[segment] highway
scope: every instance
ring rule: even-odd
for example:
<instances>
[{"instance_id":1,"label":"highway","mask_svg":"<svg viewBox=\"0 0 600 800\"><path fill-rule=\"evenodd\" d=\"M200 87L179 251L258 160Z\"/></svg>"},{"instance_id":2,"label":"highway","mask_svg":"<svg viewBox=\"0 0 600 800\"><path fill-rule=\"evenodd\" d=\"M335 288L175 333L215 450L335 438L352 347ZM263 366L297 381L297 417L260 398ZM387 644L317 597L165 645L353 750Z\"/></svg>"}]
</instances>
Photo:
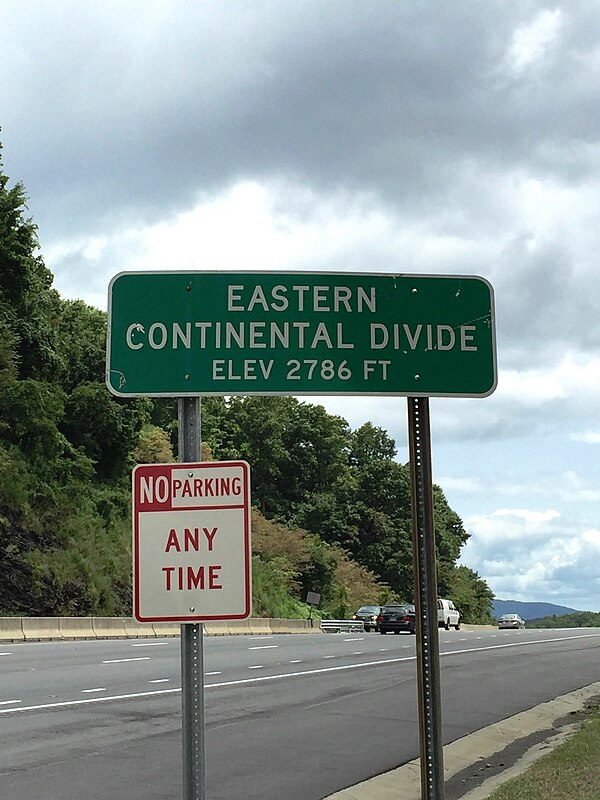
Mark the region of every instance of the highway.
<instances>
[{"instance_id":1,"label":"highway","mask_svg":"<svg viewBox=\"0 0 600 800\"><path fill-rule=\"evenodd\" d=\"M368 633L204 637L208 800L316 800L411 760L418 755L415 636ZM60 800L74 796L81 800L178 800L182 798L180 640L171 638L25 643L0 643L0 797ZM600 680L600 629L503 631L485 630L440 631L444 742L448 742L559 695Z\"/></svg>"}]
</instances>

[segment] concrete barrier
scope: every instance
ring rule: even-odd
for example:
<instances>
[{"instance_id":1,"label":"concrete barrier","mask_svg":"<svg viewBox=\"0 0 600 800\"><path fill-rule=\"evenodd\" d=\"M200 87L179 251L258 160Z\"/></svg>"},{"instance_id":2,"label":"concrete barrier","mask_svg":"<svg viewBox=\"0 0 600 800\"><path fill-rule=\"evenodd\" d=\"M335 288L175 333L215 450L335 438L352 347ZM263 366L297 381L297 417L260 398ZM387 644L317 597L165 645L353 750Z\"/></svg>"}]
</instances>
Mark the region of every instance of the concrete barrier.
<instances>
[{"instance_id":1,"label":"concrete barrier","mask_svg":"<svg viewBox=\"0 0 600 800\"><path fill-rule=\"evenodd\" d=\"M209 620L204 623L204 630L206 635L210 636L214 636L229 635L229 628L227 620Z\"/></svg>"},{"instance_id":2,"label":"concrete barrier","mask_svg":"<svg viewBox=\"0 0 600 800\"><path fill-rule=\"evenodd\" d=\"M64 639L93 639L97 638L92 625L92 619L88 617L70 617L66 618L58 618L59 626L61 634Z\"/></svg>"},{"instance_id":3,"label":"concrete barrier","mask_svg":"<svg viewBox=\"0 0 600 800\"><path fill-rule=\"evenodd\" d=\"M461 621L461 630L473 632L480 631L487 631L496 630L497 626L493 625L486 625L464 624Z\"/></svg>"},{"instance_id":4,"label":"concrete barrier","mask_svg":"<svg viewBox=\"0 0 600 800\"><path fill-rule=\"evenodd\" d=\"M22 626L22 618L18 617L0 617L0 641L22 641L25 639Z\"/></svg>"},{"instance_id":5,"label":"concrete barrier","mask_svg":"<svg viewBox=\"0 0 600 800\"><path fill-rule=\"evenodd\" d=\"M250 630L251 634L256 635L272 635L273 631L270 624L270 620L267 618L250 618Z\"/></svg>"},{"instance_id":6,"label":"concrete barrier","mask_svg":"<svg viewBox=\"0 0 600 800\"><path fill-rule=\"evenodd\" d=\"M123 620L122 618L92 617L92 623L94 632L97 638L127 638Z\"/></svg>"},{"instance_id":7,"label":"concrete barrier","mask_svg":"<svg viewBox=\"0 0 600 800\"><path fill-rule=\"evenodd\" d=\"M287 624L287 620L282 619L278 618L270 618L269 621L270 626L273 633L288 633L290 632Z\"/></svg>"},{"instance_id":8,"label":"concrete barrier","mask_svg":"<svg viewBox=\"0 0 600 800\"><path fill-rule=\"evenodd\" d=\"M311 627L311 621L304 619L284 619L270 618L269 623L273 633L318 633L320 630L317 623L313 620L312 623L315 627Z\"/></svg>"},{"instance_id":9,"label":"concrete barrier","mask_svg":"<svg viewBox=\"0 0 600 800\"><path fill-rule=\"evenodd\" d=\"M38 617L34 618L22 617L22 627L25 640L32 641L40 641L57 639L61 641L63 637L60 629L58 617Z\"/></svg>"},{"instance_id":10,"label":"concrete barrier","mask_svg":"<svg viewBox=\"0 0 600 800\"><path fill-rule=\"evenodd\" d=\"M154 628L153 623L141 622L133 618L123 618L123 624L127 638L155 638L156 634Z\"/></svg>"},{"instance_id":11,"label":"concrete barrier","mask_svg":"<svg viewBox=\"0 0 600 800\"><path fill-rule=\"evenodd\" d=\"M131 618L77 617L56 618L52 617L41 618L25 617L0 617L0 641L35 641L73 639L156 637L175 637L180 635L180 624L175 622L141 623ZM215 620L204 622L204 633L209 636L222 635L256 635L276 633L323 633L318 620L264 618L253 618L248 620ZM461 624L461 630L473 632L488 630L495 630L497 626Z\"/></svg>"},{"instance_id":12,"label":"concrete barrier","mask_svg":"<svg viewBox=\"0 0 600 800\"><path fill-rule=\"evenodd\" d=\"M228 627L230 635L247 635L251 633L250 620L246 619L247 620L228 620Z\"/></svg>"},{"instance_id":13,"label":"concrete barrier","mask_svg":"<svg viewBox=\"0 0 600 800\"><path fill-rule=\"evenodd\" d=\"M152 622L156 637L177 637L181 635L180 623L174 622Z\"/></svg>"},{"instance_id":14,"label":"concrete barrier","mask_svg":"<svg viewBox=\"0 0 600 800\"><path fill-rule=\"evenodd\" d=\"M289 628L289 632L294 633L310 633L315 631L311 626L311 621L304 619L291 619L286 621Z\"/></svg>"}]
</instances>

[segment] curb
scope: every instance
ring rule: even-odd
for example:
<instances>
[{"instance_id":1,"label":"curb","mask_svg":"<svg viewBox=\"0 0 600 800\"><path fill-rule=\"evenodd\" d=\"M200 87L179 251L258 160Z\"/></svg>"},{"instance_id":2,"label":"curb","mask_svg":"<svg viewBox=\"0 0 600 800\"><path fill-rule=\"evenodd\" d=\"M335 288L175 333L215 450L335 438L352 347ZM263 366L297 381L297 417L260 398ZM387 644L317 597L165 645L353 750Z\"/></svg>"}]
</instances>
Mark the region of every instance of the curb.
<instances>
[{"instance_id":1,"label":"curb","mask_svg":"<svg viewBox=\"0 0 600 800\"><path fill-rule=\"evenodd\" d=\"M494 755L521 741L525 748L524 754L514 763L472 789L465 787L463 792L454 792L453 796L468 800L483 800L501 784L521 773L536 760L563 741L578 728L578 724L566 723L564 718L583 709L587 701L600 694L600 681L586 686L474 732L445 746L444 751L444 771L446 783L467 768L472 773L474 765L481 760L487 761ZM407 764L371 779L333 794L322 800L421 800L420 759L415 759ZM530 740L534 734L538 734L534 743Z\"/></svg>"}]
</instances>

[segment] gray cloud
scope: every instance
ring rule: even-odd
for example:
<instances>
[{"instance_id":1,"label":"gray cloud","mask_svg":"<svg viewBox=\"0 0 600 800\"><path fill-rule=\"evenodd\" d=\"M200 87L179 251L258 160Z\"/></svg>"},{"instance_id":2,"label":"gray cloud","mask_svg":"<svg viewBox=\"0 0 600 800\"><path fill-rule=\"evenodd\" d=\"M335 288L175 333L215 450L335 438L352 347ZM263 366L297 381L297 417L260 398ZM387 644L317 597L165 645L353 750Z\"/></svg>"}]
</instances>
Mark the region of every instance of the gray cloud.
<instances>
[{"instance_id":1,"label":"gray cloud","mask_svg":"<svg viewBox=\"0 0 600 800\"><path fill-rule=\"evenodd\" d=\"M455 184L466 164L518 166L575 178L581 157L565 161L562 146L573 140L595 142L597 86L591 75L581 81L581 59L594 45L587 14L577 2L566 6L561 58L550 59L545 69L513 79L500 68L514 30L545 7L540 3L466 3L443 10L434 2L414 5L383 1L371 4L351 2L174 3L170 5L147 3L89 3L7 4L21 13L0 35L9 45L4 65L16 80L2 90L5 134L14 161L27 166L25 179L39 223L48 236L86 222L90 230L102 220L144 215L149 219L187 205L198 192L212 191L238 178L286 175L319 190L341 187L368 189L415 218L457 200Z\"/></svg>"}]
</instances>

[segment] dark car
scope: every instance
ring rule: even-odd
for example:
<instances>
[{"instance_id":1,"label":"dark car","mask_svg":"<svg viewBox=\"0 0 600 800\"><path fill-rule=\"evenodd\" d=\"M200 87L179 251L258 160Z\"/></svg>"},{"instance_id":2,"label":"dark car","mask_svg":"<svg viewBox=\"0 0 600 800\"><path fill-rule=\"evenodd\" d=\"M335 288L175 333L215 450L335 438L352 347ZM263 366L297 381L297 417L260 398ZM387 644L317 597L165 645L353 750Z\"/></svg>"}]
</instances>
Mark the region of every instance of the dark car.
<instances>
[{"instance_id":1,"label":"dark car","mask_svg":"<svg viewBox=\"0 0 600 800\"><path fill-rule=\"evenodd\" d=\"M381 634L386 634L390 632L397 634L404 632L415 634L416 628L415 609L414 605L404 604L391 604L383 607L377 619L377 626Z\"/></svg>"},{"instance_id":2,"label":"dark car","mask_svg":"<svg viewBox=\"0 0 600 800\"><path fill-rule=\"evenodd\" d=\"M358 620L363 622L366 631L373 630L377 630L377 620L381 610L381 605L373 606L369 605L360 607L356 613L352 617L353 620Z\"/></svg>"}]
</instances>

